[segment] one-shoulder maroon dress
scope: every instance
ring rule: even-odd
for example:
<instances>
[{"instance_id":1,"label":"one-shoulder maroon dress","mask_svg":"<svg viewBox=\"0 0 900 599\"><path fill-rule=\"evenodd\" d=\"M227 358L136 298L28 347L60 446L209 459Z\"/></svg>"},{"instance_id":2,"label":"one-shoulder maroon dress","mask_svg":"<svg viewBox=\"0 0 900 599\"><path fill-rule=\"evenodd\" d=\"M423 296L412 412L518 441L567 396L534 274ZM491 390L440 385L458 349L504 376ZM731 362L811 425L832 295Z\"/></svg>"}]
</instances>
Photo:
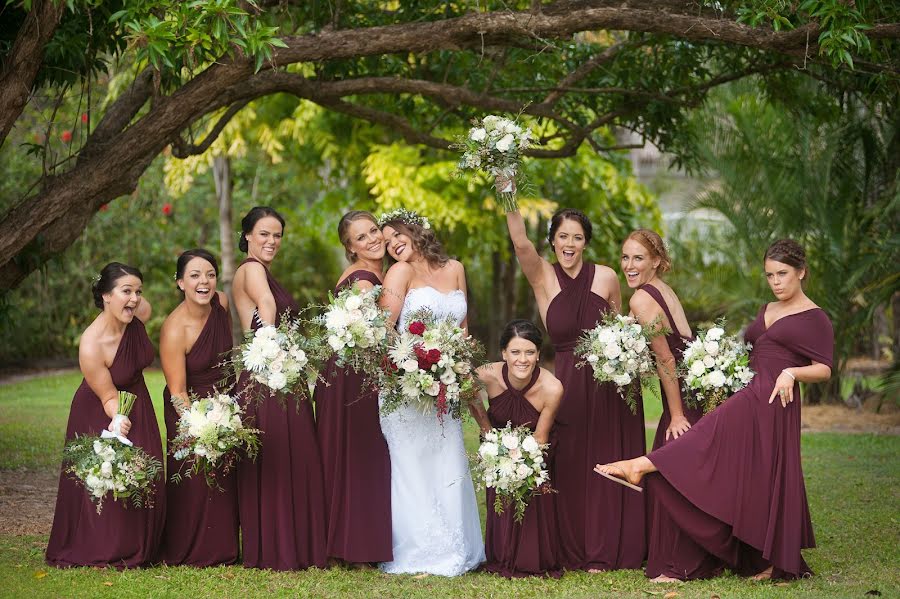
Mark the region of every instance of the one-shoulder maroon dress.
<instances>
[{"instance_id":1,"label":"one-shoulder maroon dress","mask_svg":"<svg viewBox=\"0 0 900 599\"><path fill-rule=\"evenodd\" d=\"M46 554L47 564L58 567L87 566L141 567L148 564L156 555L165 519L165 486L161 476L156 484L152 507L136 508L108 497L104 500L102 513L98 514L84 487L65 474L61 474L52 529ZM154 348L141 321L135 317L126 327L109 371L117 390L131 392L137 397L129 417L132 424L128 437L134 444L163 462L161 438L150 395L143 377L143 369L150 365L154 357ZM83 380L72 401L66 434L67 441L78 435L98 435L111 423L100 401L87 382Z\"/></svg>"},{"instance_id":2,"label":"one-shoulder maroon dress","mask_svg":"<svg viewBox=\"0 0 900 599\"><path fill-rule=\"evenodd\" d=\"M159 560L169 565L186 565L200 567L236 563L239 555L239 535L236 479L235 472L217 476L218 488L210 487L201 473L175 483L171 481L172 474L180 471L184 476L190 464L169 455L167 462L167 514ZM218 295L214 294L211 301L211 311L201 332L185 358L187 392L201 398L217 392L231 393L229 385L218 387L227 377L227 370L222 364L232 346L231 329L227 311L219 302ZM164 412L168 444L177 436L178 415L172 403L170 390L167 386L163 392Z\"/></svg>"},{"instance_id":3,"label":"one-shoulder maroon dress","mask_svg":"<svg viewBox=\"0 0 900 599\"><path fill-rule=\"evenodd\" d=\"M800 459L800 418L799 383L794 386L794 401L783 408L779 400L768 403L776 379L784 368L808 366L813 361L832 367L833 354L833 328L824 310L816 308L783 317L765 329L765 305L744 335L753 346L750 365L756 374L751 383L697 422L686 434L647 455L660 472L645 477L647 494L680 530L682 542L673 551L673 569L659 573L681 579L703 578L714 574L724 564L739 574L752 575L773 565L773 578L794 578L812 574L801 554L801 549L815 546Z\"/></svg>"},{"instance_id":4,"label":"one-shoulder maroon dress","mask_svg":"<svg viewBox=\"0 0 900 599\"><path fill-rule=\"evenodd\" d=\"M489 487L486 491L487 516L485 538L486 563L481 567L486 571L496 573L508 578L535 576L547 576L559 578L562 573L559 563L558 532L556 522L554 493L531 497L521 522L515 522L515 510L511 507L498 514L494 511L495 491ZM508 369L505 363L502 368L502 376L507 389L489 401L488 415L493 428L501 428L510 423L514 426L526 426L534 431L541 413L524 397L539 379L540 369L536 367L529 383L521 390L514 389L508 380ZM550 482L552 487L553 479L551 471Z\"/></svg>"},{"instance_id":5,"label":"one-shoulder maroon dress","mask_svg":"<svg viewBox=\"0 0 900 599\"><path fill-rule=\"evenodd\" d=\"M326 538L322 464L310 402L299 397L287 396L285 405L275 399L255 400L256 392L241 393L247 399L246 410L252 424L262 431L260 451L255 461L243 460L237 466L237 480L243 563L245 567L279 570L293 570L326 566L325 542ZM279 323L284 313L299 313L298 306L287 290L282 287L266 268L267 281L276 304L276 319ZM238 393L255 384L246 372L239 377L236 389ZM261 325L255 316L252 325L254 330ZM242 265L256 260L248 257Z\"/></svg>"},{"instance_id":6,"label":"one-shoulder maroon dress","mask_svg":"<svg viewBox=\"0 0 900 599\"><path fill-rule=\"evenodd\" d=\"M392 561L390 461L387 445L380 428L377 389L365 387L364 376L350 368L339 368L333 357L327 364L315 393L317 428L323 463L327 520L327 556L355 563ZM382 284L375 274L365 270L356 270L337 285L334 295L360 279L376 285Z\"/></svg>"},{"instance_id":7,"label":"one-shoulder maroon dress","mask_svg":"<svg viewBox=\"0 0 900 599\"><path fill-rule=\"evenodd\" d=\"M612 383L597 384L593 379L590 367L577 368L573 350L580 335L587 329L593 328L611 307L606 301L591 291L595 268L593 264L585 263L575 278L569 277L558 263L553 265L562 291L551 301L547 311L546 326L556 351L555 374L565 388L557 418L558 443L554 463L554 486L558 491L556 502L560 536L561 564L569 570L640 568L645 556L645 514L643 497L619 485L608 485L592 471L595 464L637 457L646 453L642 403L637 401L637 413L633 414Z\"/></svg>"}]
</instances>

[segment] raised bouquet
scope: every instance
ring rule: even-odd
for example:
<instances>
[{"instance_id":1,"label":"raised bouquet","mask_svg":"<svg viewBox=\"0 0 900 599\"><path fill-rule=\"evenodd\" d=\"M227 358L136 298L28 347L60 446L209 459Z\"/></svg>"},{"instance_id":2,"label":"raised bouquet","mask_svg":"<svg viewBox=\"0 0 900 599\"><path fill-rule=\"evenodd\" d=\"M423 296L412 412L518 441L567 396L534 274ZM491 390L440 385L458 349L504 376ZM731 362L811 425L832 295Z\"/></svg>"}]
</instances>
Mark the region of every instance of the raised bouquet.
<instances>
[{"instance_id":1,"label":"raised bouquet","mask_svg":"<svg viewBox=\"0 0 900 599\"><path fill-rule=\"evenodd\" d=\"M63 471L84 486L100 515L106 495L111 492L114 500L128 500L135 508L152 507L154 486L162 471L162 465L160 461L140 448L122 442L117 438L105 438L97 436L79 436L67 443L64 450Z\"/></svg>"},{"instance_id":2,"label":"raised bouquet","mask_svg":"<svg viewBox=\"0 0 900 599\"><path fill-rule=\"evenodd\" d=\"M381 285L368 290L361 290L353 285L339 292L336 297L329 294L330 301L319 321L325 328L326 341L336 357L337 366L349 366L359 372L376 373L381 364L387 345L387 333L390 328L389 319L389 311L380 307L377 302L382 290Z\"/></svg>"},{"instance_id":3,"label":"raised bouquet","mask_svg":"<svg viewBox=\"0 0 900 599\"><path fill-rule=\"evenodd\" d=\"M530 130L521 126L514 120L494 115L489 115L478 121L476 120L466 136L455 145L464 151L458 163L458 171L477 169L485 170L492 176L508 180L508 186L497 190L497 195L507 211L517 210L516 196L513 180L519 170L522 154L533 142Z\"/></svg>"},{"instance_id":4,"label":"raised bouquet","mask_svg":"<svg viewBox=\"0 0 900 599\"><path fill-rule=\"evenodd\" d=\"M189 407L182 412L177 424L177 435L170 445L169 451L174 458L191 464L186 477L202 471L209 486L217 486L216 476L228 474L243 455L254 460L259 450L259 430L246 427L242 421L243 412L237 401L231 396L224 394L215 394L202 398L193 398ZM169 477L175 482L180 482L183 478L180 470Z\"/></svg>"},{"instance_id":5,"label":"raised bouquet","mask_svg":"<svg viewBox=\"0 0 900 599\"><path fill-rule=\"evenodd\" d=\"M580 359L576 366L581 367L586 364L591 366L594 380L598 382L612 382L616 384L620 395L626 402L632 412L636 414L636 403L632 381L646 379L652 376L655 370L649 346L650 338L657 332L653 325L643 326L633 317L609 313L592 329L586 330L579 339L574 351Z\"/></svg>"},{"instance_id":6,"label":"raised bouquet","mask_svg":"<svg viewBox=\"0 0 900 599\"><path fill-rule=\"evenodd\" d=\"M550 444L539 444L535 439L531 430L526 426L514 427L508 422L506 427L499 429L495 428L486 433L473 462L473 469L480 486L489 487L495 489L494 511L500 515L510 503L514 504L516 521L521 522L529 500L533 495L551 492L548 473L543 454Z\"/></svg>"},{"instance_id":7,"label":"raised bouquet","mask_svg":"<svg viewBox=\"0 0 900 599\"><path fill-rule=\"evenodd\" d=\"M679 370L684 382L686 400L689 405L703 407L704 413L711 411L731 395L743 388L751 381L755 374L749 367L749 349L753 346L744 343L736 336L725 335L724 321L720 321L718 325L702 332L685 348Z\"/></svg>"},{"instance_id":8,"label":"raised bouquet","mask_svg":"<svg viewBox=\"0 0 900 599\"><path fill-rule=\"evenodd\" d=\"M403 405L413 405L424 413L435 413L441 424L448 413L453 418L460 418L463 404L478 396L478 387L473 368L481 363L484 353L482 345L468 334L451 319L437 319L429 310L419 310L414 314L407 327L394 337L389 344L388 353L379 376L379 400L382 415L387 415Z\"/></svg>"},{"instance_id":9,"label":"raised bouquet","mask_svg":"<svg viewBox=\"0 0 900 599\"><path fill-rule=\"evenodd\" d=\"M269 396L285 394L296 394L308 400L310 393L310 384L315 382L321 364L313 363L319 361L321 350L320 340L304 336L301 330L301 322L284 314L278 326L266 324L253 331L247 333L244 341L234 353L232 360L236 376L245 371L257 382L269 389Z\"/></svg>"}]
</instances>

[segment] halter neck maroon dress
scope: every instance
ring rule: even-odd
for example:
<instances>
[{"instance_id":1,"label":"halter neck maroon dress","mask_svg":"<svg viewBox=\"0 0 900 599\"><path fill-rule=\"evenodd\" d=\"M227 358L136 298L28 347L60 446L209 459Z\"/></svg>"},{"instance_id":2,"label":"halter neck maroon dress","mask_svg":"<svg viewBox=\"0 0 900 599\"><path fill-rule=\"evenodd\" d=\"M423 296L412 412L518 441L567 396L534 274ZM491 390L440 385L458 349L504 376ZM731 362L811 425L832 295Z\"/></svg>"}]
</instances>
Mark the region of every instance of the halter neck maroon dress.
<instances>
[{"instance_id":1,"label":"halter neck maroon dress","mask_svg":"<svg viewBox=\"0 0 900 599\"><path fill-rule=\"evenodd\" d=\"M561 564L568 570L640 568L645 555L645 514L643 497L619 485L608 485L592 471L595 464L641 456L646 452L642 403L637 401L637 414L632 414L613 383L598 384L593 379L590 367L576 368L573 350L582 331L593 327L611 307L605 300L591 291L595 268L593 264L585 263L575 278L569 277L558 263L553 265L562 291L551 301L547 311L546 326L556 351L555 374L564 386L564 394L556 420L558 441L554 463L554 486L558 491L556 502L560 530Z\"/></svg>"},{"instance_id":2,"label":"halter neck maroon dress","mask_svg":"<svg viewBox=\"0 0 900 599\"><path fill-rule=\"evenodd\" d=\"M559 564L557 531L554 494L537 495L531 498L520 523L515 522L515 510L511 507L498 514L494 511L495 491L491 488L486 488L487 513L485 539L486 563L481 567L486 571L496 573L508 578L535 576L548 576L559 578L562 573ZM526 426L534 431L541 413L524 397L534 385L540 376L540 368L536 367L529 383L521 390L514 389L509 381L507 364L502 366L502 376L507 389L489 401L488 416L493 428L501 428L510 423L514 426ZM551 472L550 482L552 486L553 480Z\"/></svg>"},{"instance_id":3,"label":"halter neck maroon dress","mask_svg":"<svg viewBox=\"0 0 900 599\"><path fill-rule=\"evenodd\" d=\"M387 445L380 428L377 389L364 389L364 377L351 368L338 368L333 357L327 364L323 374L324 383L317 384L315 396L317 427L323 462L327 524L327 556L355 563L392 561L390 461ZM377 285L382 283L375 274L365 270L355 270L336 286L335 294L361 280Z\"/></svg>"},{"instance_id":4,"label":"halter neck maroon dress","mask_svg":"<svg viewBox=\"0 0 900 599\"><path fill-rule=\"evenodd\" d=\"M102 513L98 514L85 489L73 479L61 473L52 528L46 554L47 564L58 567L87 566L141 567L148 564L156 555L165 519L165 485L161 478L156 483L152 507L138 508L115 501L109 496L104 500ZM154 352L143 323L135 317L126 327L109 372L117 390L133 393L137 397L129 417L132 424L128 437L134 444L162 462L163 458L160 434L152 402L141 371L153 362ZM99 399L84 379L72 400L66 435L67 442L77 435L97 436L111 423Z\"/></svg>"},{"instance_id":5,"label":"halter neck maroon dress","mask_svg":"<svg viewBox=\"0 0 900 599\"><path fill-rule=\"evenodd\" d=\"M326 566L325 543L326 537L322 466L311 405L300 397L286 396L286 406L274 399L249 400L246 410L252 424L262 431L260 451L255 461L243 460L237 465L237 480L243 563L245 567L279 570L293 570ZM299 312L296 302L266 269L267 282L276 304L276 321L280 322L282 314ZM236 388L238 393L251 385L256 385L245 371L239 378ZM255 316L252 325L254 330L261 325ZM257 260L247 257L240 266Z\"/></svg>"},{"instance_id":6,"label":"halter neck maroon dress","mask_svg":"<svg viewBox=\"0 0 900 599\"><path fill-rule=\"evenodd\" d=\"M666 342L677 363L681 361L685 348L692 339L681 335L676 328L675 321L659 289L651 285L641 285L637 289L644 291L654 299L664 312L669 324L671 332L665 336ZM671 423L671 415L667 399L663 393L662 402L662 412L652 446L654 450L664 445L666 441L665 437L666 431ZM685 417L692 426L703 416L702 408L687 406L682 399L682 409ZM679 390L684 393L683 379L679 378L678 382Z\"/></svg>"},{"instance_id":7,"label":"halter neck maroon dress","mask_svg":"<svg viewBox=\"0 0 900 599\"><path fill-rule=\"evenodd\" d=\"M765 305L744 335L754 345L749 362L756 375L748 385L705 416L684 435L647 455L660 472L646 476L646 492L680 530L682 541L669 558L658 562L669 566L659 573L682 579L702 578L714 574L723 563L739 574L752 575L772 566L774 578L793 578L812 574L801 554L801 549L815 546L800 459L800 406L799 383L794 384L794 401L784 408L778 400L768 403L776 379L784 368L808 366L813 361L832 367L834 341L831 322L823 310L816 308L783 317L765 329Z\"/></svg>"},{"instance_id":8,"label":"halter neck maroon dress","mask_svg":"<svg viewBox=\"0 0 900 599\"><path fill-rule=\"evenodd\" d=\"M211 488L201 473L175 483L171 481L172 474L180 471L183 476L190 465L169 455L167 461L167 514L159 560L169 565L186 565L200 567L236 563L239 555L239 540L237 493L235 472L216 477L219 488ZM211 311L200 334L185 358L187 392L201 398L216 392L230 393L230 386L217 387L227 376L226 368L221 365L226 353L232 349L232 335L227 311L219 302L218 293L211 298ZM167 386L163 392L164 412L168 444L177 436L178 415L172 403L170 390Z\"/></svg>"}]
</instances>

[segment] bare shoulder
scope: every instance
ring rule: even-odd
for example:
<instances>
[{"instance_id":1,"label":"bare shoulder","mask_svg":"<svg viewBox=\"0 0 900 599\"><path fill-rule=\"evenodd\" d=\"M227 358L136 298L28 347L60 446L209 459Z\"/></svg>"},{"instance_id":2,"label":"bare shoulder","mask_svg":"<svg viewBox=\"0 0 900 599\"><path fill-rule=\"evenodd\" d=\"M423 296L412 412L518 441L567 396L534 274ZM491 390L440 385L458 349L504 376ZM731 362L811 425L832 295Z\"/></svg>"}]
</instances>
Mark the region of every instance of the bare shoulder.
<instances>
[{"instance_id":1,"label":"bare shoulder","mask_svg":"<svg viewBox=\"0 0 900 599\"><path fill-rule=\"evenodd\" d=\"M476 369L476 373L478 377L483 383L488 384L493 383L498 381L498 374L500 371L500 363L489 363L483 365Z\"/></svg>"},{"instance_id":2,"label":"bare shoulder","mask_svg":"<svg viewBox=\"0 0 900 599\"><path fill-rule=\"evenodd\" d=\"M227 294L223 291L218 291L216 292L220 305L227 311L229 306L229 302Z\"/></svg>"},{"instance_id":3,"label":"bare shoulder","mask_svg":"<svg viewBox=\"0 0 900 599\"><path fill-rule=\"evenodd\" d=\"M178 340L183 334L184 329L182 304L179 304L166 318L160 330L160 343L170 344Z\"/></svg>"},{"instance_id":4,"label":"bare shoulder","mask_svg":"<svg viewBox=\"0 0 900 599\"><path fill-rule=\"evenodd\" d=\"M641 312L645 312L652 309L656 304L655 300L651 297L649 293L642 289L637 289L632 295L629 301L629 307L634 314Z\"/></svg>"},{"instance_id":5,"label":"bare shoulder","mask_svg":"<svg viewBox=\"0 0 900 599\"><path fill-rule=\"evenodd\" d=\"M615 271L607 265L595 264L595 272L594 276L596 281L601 281L605 283L611 283L618 284L618 277Z\"/></svg>"},{"instance_id":6,"label":"bare shoulder","mask_svg":"<svg viewBox=\"0 0 900 599\"><path fill-rule=\"evenodd\" d=\"M552 373L546 369L542 368L540 377L545 388L548 392L558 399L561 398L564 391L564 387L561 381Z\"/></svg>"},{"instance_id":7,"label":"bare shoulder","mask_svg":"<svg viewBox=\"0 0 900 599\"><path fill-rule=\"evenodd\" d=\"M449 267L455 272L463 272L463 274L465 270L463 264L459 261L455 259L449 259L447 265Z\"/></svg>"},{"instance_id":8,"label":"bare shoulder","mask_svg":"<svg viewBox=\"0 0 900 599\"><path fill-rule=\"evenodd\" d=\"M395 280L399 280L410 279L413 274L413 269L411 265L405 262L397 262L390 267L385 275L385 280L389 277Z\"/></svg>"}]
</instances>

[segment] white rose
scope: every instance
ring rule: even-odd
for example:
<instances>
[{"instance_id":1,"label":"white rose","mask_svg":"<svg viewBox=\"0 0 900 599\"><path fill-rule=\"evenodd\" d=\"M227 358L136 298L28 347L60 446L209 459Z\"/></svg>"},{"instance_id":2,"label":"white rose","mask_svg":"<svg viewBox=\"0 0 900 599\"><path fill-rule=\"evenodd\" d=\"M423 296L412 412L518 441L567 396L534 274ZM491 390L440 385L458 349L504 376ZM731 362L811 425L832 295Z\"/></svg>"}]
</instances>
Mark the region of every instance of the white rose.
<instances>
[{"instance_id":1,"label":"white rose","mask_svg":"<svg viewBox=\"0 0 900 599\"><path fill-rule=\"evenodd\" d=\"M722 387L725 383L725 375L719 370L714 370L708 374L707 379L710 384L715 387Z\"/></svg>"},{"instance_id":2,"label":"white rose","mask_svg":"<svg viewBox=\"0 0 900 599\"><path fill-rule=\"evenodd\" d=\"M486 441L482 443L479 449L479 454L483 457L491 456L492 457L496 457L499 452L499 448L497 444L493 442Z\"/></svg>"},{"instance_id":3,"label":"white rose","mask_svg":"<svg viewBox=\"0 0 900 599\"><path fill-rule=\"evenodd\" d=\"M352 311L360 309L362 305L362 298L358 295L352 295L348 297L345 303L345 308Z\"/></svg>"},{"instance_id":4,"label":"white rose","mask_svg":"<svg viewBox=\"0 0 900 599\"><path fill-rule=\"evenodd\" d=\"M409 359L404 361L401 365L401 367L405 372L410 373L418 371L418 361L414 359Z\"/></svg>"},{"instance_id":5,"label":"white rose","mask_svg":"<svg viewBox=\"0 0 900 599\"><path fill-rule=\"evenodd\" d=\"M633 349L638 353L642 353L646 348L646 342L644 338L640 336L635 342Z\"/></svg>"},{"instance_id":6,"label":"white rose","mask_svg":"<svg viewBox=\"0 0 900 599\"><path fill-rule=\"evenodd\" d=\"M614 373L615 369L613 365L609 362L604 362L601 369L604 374L610 375Z\"/></svg>"},{"instance_id":7,"label":"white rose","mask_svg":"<svg viewBox=\"0 0 900 599\"><path fill-rule=\"evenodd\" d=\"M705 356L703 359L703 363L706 368L713 368L715 365L715 360L713 357L709 356Z\"/></svg>"},{"instance_id":8,"label":"white rose","mask_svg":"<svg viewBox=\"0 0 900 599\"><path fill-rule=\"evenodd\" d=\"M602 343L609 343L615 341L615 334L611 329L607 328L602 328L597 335L597 340Z\"/></svg>"},{"instance_id":9,"label":"white rose","mask_svg":"<svg viewBox=\"0 0 900 599\"><path fill-rule=\"evenodd\" d=\"M500 120L500 118L496 116L492 115L487 115L483 120L483 126L487 132L491 131L496 128Z\"/></svg>"},{"instance_id":10,"label":"white rose","mask_svg":"<svg viewBox=\"0 0 900 599\"><path fill-rule=\"evenodd\" d=\"M698 377L703 375L706 369L706 367L703 361L697 360L692 363L690 367L690 374L695 377Z\"/></svg>"},{"instance_id":11,"label":"white rose","mask_svg":"<svg viewBox=\"0 0 900 599\"><path fill-rule=\"evenodd\" d=\"M516 470L516 474L522 479L523 479L532 474L532 469L528 465L524 464L519 464Z\"/></svg>"},{"instance_id":12,"label":"white rose","mask_svg":"<svg viewBox=\"0 0 900 599\"><path fill-rule=\"evenodd\" d=\"M496 432L492 430L485 434L485 439L486 441L496 443L498 440L498 436Z\"/></svg>"},{"instance_id":13,"label":"white rose","mask_svg":"<svg viewBox=\"0 0 900 599\"><path fill-rule=\"evenodd\" d=\"M254 340L259 340L274 339L277 335L277 331L275 327L271 325L268 325L258 328L254 336Z\"/></svg>"},{"instance_id":14,"label":"white rose","mask_svg":"<svg viewBox=\"0 0 900 599\"><path fill-rule=\"evenodd\" d=\"M531 453L539 449L539 445L533 436L529 435L522 442L522 449L527 452Z\"/></svg>"},{"instance_id":15,"label":"white rose","mask_svg":"<svg viewBox=\"0 0 900 599\"><path fill-rule=\"evenodd\" d=\"M614 376L612 381L617 385L621 387L627 385L631 383L632 379L630 375L626 373L622 373Z\"/></svg>"},{"instance_id":16,"label":"white rose","mask_svg":"<svg viewBox=\"0 0 900 599\"><path fill-rule=\"evenodd\" d=\"M284 388L287 382L285 375L281 372L273 372L268 378L268 386L275 390L280 390Z\"/></svg>"},{"instance_id":17,"label":"white rose","mask_svg":"<svg viewBox=\"0 0 900 599\"><path fill-rule=\"evenodd\" d=\"M509 450L508 454L510 458L516 461L520 461L522 457L522 453L521 449L517 447L518 448L513 448Z\"/></svg>"},{"instance_id":18,"label":"white rose","mask_svg":"<svg viewBox=\"0 0 900 599\"><path fill-rule=\"evenodd\" d=\"M501 152L507 152L514 143L514 138L512 134L505 134L496 144L496 149Z\"/></svg>"},{"instance_id":19,"label":"white rose","mask_svg":"<svg viewBox=\"0 0 900 599\"><path fill-rule=\"evenodd\" d=\"M456 375L452 369L447 369L441 374L440 379L443 384L448 385L456 381Z\"/></svg>"},{"instance_id":20,"label":"white rose","mask_svg":"<svg viewBox=\"0 0 900 599\"><path fill-rule=\"evenodd\" d=\"M720 327L713 327L707 331L706 336L706 341L716 341L722 338L724 334L724 330Z\"/></svg>"},{"instance_id":21,"label":"white rose","mask_svg":"<svg viewBox=\"0 0 900 599\"><path fill-rule=\"evenodd\" d=\"M106 446L98 440L95 440L93 444L93 449L95 454L100 455Z\"/></svg>"},{"instance_id":22,"label":"white rose","mask_svg":"<svg viewBox=\"0 0 900 599\"><path fill-rule=\"evenodd\" d=\"M595 354L589 354L586 359L588 363L593 364L594 364L599 360L599 356Z\"/></svg>"},{"instance_id":23,"label":"white rose","mask_svg":"<svg viewBox=\"0 0 900 599\"><path fill-rule=\"evenodd\" d=\"M518 438L514 435L507 435L502 435L501 441L504 447L511 450L516 448L519 446L519 442Z\"/></svg>"},{"instance_id":24,"label":"white rose","mask_svg":"<svg viewBox=\"0 0 900 599\"><path fill-rule=\"evenodd\" d=\"M714 341L708 341L704 344L704 348L707 354L714 356L718 354L720 347L718 342Z\"/></svg>"},{"instance_id":25,"label":"white rose","mask_svg":"<svg viewBox=\"0 0 900 599\"><path fill-rule=\"evenodd\" d=\"M425 393L433 397L437 397L440 392L440 383L435 380L426 390L425 388Z\"/></svg>"},{"instance_id":26,"label":"white rose","mask_svg":"<svg viewBox=\"0 0 900 599\"><path fill-rule=\"evenodd\" d=\"M470 372L471 368L470 364L466 362L458 362L453 365L453 371L460 375L464 375Z\"/></svg>"},{"instance_id":27,"label":"white rose","mask_svg":"<svg viewBox=\"0 0 900 599\"><path fill-rule=\"evenodd\" d=\"M327 341L330 347L335 351L339 351L344 348L344 343L342 339L335 335L329 335Z\"/></svg>"},{"instance_id":28,"label":"white rose","mask_svg":"<svg viewBox=\"0 0 900 599\"><path fill-rule=\"evenodd\" d=\"M104 461L101 465L101 474L105 477L111 477L113 469L111 461Z\"/></svg>"},{"instance_id":29,"label":"white rose","mask_svg":"<svg viewBox=\"0 0 900 599\"><path fill-rule=\"evenodd\" d=\"M487 133L485 129L480 127L478 128L474 128L470 130L469 138L474 141L479 142L483 141L486 137Z\"/></svg>"},{"instance_id":30,"label":"white rose","mask_svg":"<svg viewBox=\"0 0 900 599\"><path fill-rule=\"evenodd\" d=\"M620 346L616 343L610 343L605 346L603 352L604 356L608 359L612 360L617 358L621 355L622 351Z\"/></svg>"},{"instance_id":31,"label":"white rose","mask_svg":"<svg viewBox=\"0 0 900 599\"><path fill-rule=\"evenodd\" d=\"M263 356L268 359L273 359L277 357L281 351L279 344L274 340L267 340L262 343L261 348Z\"/></svg>"}]
</instances>

